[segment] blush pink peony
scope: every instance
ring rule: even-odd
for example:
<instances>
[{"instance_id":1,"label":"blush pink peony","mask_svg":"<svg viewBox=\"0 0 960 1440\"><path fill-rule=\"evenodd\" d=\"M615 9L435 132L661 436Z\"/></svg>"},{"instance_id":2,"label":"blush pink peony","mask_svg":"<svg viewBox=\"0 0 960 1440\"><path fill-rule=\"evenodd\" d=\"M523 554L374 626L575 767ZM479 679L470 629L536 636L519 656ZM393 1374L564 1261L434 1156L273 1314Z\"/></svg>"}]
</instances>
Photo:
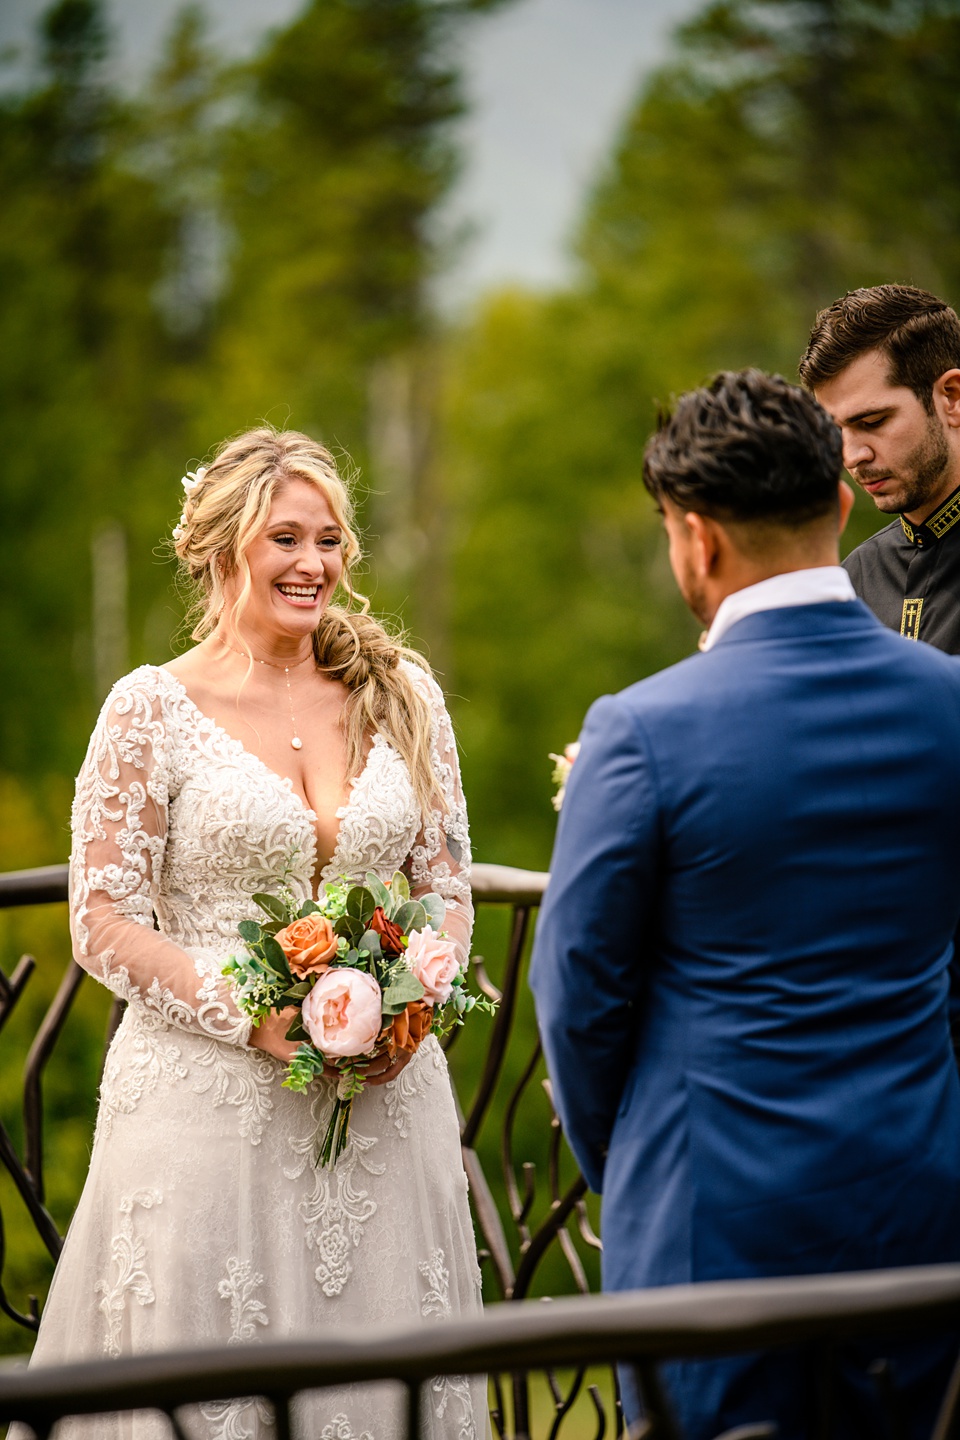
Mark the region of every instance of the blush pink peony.
<instances>
[{"instance_id":1,"label":"blush pink peony","mask_svg":"<svg viewBox=\"0 0 960 1440\"><path fill-rule=\"evenodd\" d=\"M421 931L415 931L410 935L406 954L406 958L414 974L424 987L424 997L430 1004L443 1004L450 998L454 981L460 970L454 943L439 936L428 923Z\"/></svg>"},{"instance_id":2,"label":"blush pink peony","mask_svg":"<svg viewBox=\"0 0 960 1440\"><path fill-rule=\"evenodd\" d=\"M333 967L323 973L302 1003L303 1024L313 1044L323 1055L339 1058L370 1054L375 1047L381 1030L381 989L371 975L349 967Z\"/></svg>"}]
</instances>

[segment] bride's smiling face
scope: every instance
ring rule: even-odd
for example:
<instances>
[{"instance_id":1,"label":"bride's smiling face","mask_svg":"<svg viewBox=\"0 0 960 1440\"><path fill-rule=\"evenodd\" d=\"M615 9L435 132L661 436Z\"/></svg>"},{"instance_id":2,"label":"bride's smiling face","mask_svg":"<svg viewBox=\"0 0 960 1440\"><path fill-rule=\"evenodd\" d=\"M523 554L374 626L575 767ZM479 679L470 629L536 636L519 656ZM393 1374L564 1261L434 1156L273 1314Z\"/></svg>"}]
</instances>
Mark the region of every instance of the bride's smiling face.
<instances>
[{"instance_id":1,"label":"bride's smiling face","mask_svg":"<svg viewBox=\"0 0 960 1440\"><path fill-rule=\"evenodd\" d=\"M243 627L251 629L264 637L294 638L310 634L316 627L339 582L343 571L343 532L321 488L301 479L290 479L276 493L264 527L249 544L245 556L250 578L249 592L237 618ZM242 593L245 579L241 567L226 580L224 589L228 612Z\"/></svg>"}]
</instances>

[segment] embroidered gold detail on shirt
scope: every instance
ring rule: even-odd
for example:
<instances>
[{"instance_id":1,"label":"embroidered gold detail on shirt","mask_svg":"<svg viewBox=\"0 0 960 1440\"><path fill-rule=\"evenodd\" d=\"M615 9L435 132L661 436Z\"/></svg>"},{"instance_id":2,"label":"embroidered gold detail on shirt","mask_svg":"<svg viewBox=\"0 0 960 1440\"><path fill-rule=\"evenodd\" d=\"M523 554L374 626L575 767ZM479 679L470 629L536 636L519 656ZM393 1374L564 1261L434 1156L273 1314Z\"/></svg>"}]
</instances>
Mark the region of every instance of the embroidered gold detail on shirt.
<instances>
[{"instance_id":1,"label":"embroidered gold detail on shirt","mask_svg":"<svg viewBox=\"0 0 960 1440\"><path fill-rule=\"evenodd\" d=\"M960 519L960 494L954 494L939 510L927 518L925 524L938 539L955 525Z\"/></svg>"},{"instance_id":2,"label":"embroidered gold detail on shirt","mask_svg":"<svg viewBox=\"0 0 960 1440\"><path fill-rule=\"evenodd\" d=\"M914 529L901 513L899 518L902 529L905 536L910 543L915 543L916 537Z\"/></svg>"},{"instance_id":3,"label":"embroidered gold detail on shirt","mask_svg":"<svg viewBox=\"0 0 960 1440\"><path fill-rule=\"evenodd\" d=\"M922 608L925 600L921 598L904 598L901 627L901 634L909 639L918 640Z\"/></svg>"}]
</instances>

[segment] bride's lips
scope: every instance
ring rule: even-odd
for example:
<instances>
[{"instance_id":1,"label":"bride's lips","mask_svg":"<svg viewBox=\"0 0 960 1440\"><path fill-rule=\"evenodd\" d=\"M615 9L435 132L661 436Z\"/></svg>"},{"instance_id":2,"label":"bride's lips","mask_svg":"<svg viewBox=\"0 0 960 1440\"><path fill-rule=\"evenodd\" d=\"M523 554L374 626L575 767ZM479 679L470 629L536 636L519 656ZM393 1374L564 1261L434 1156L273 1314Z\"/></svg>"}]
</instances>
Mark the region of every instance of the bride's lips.
<instances>
[{"instance_id":1,"label":"bride's lips","mask_svg":"<svg viewBox=\"0 0 960 1440\"><path fill-rule=\"evenodd\" d=\"M310 608L316 605L320 597L322 587L319 582L312 586L285 584L281 582L275 585L275 590L286 602L298 608Z\"/></svg>"}]
</instances>

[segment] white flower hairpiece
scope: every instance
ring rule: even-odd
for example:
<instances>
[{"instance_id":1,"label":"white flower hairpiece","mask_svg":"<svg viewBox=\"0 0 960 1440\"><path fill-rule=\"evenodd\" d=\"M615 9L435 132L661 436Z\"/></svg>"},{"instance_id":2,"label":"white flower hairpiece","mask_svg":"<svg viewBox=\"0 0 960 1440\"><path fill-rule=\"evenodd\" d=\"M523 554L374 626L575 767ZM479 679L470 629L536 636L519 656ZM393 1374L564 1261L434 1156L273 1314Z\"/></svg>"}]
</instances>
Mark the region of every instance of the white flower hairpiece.
<instances>
[{"instance_id":1,"label":"white flower hairpiece","mask_svg":"<svg viewBox=\"0 0 960 1440\"><path fill-rule=\"evenodd\" d=\"M200 467L195 471L187 471L182 478L181 483L186 496L189 497L192 493L203 480L207 472L205 467ZM186 524L185 506L181 513L178 523L173 527L172 534L174 540L178 542L182 538Z\"/></svg>"},{"instance_id":2,"label":"white flower hairpiece","mask_svg":"<svg viewBox=\"0 0 960 1440\"><path fill-rule=\"evenodd\" d=\"M187 471L181 482L185 493L189 495L201 482L207 473L205 467L199 467L195 472Z\"/></svg>"}]
</instances>

